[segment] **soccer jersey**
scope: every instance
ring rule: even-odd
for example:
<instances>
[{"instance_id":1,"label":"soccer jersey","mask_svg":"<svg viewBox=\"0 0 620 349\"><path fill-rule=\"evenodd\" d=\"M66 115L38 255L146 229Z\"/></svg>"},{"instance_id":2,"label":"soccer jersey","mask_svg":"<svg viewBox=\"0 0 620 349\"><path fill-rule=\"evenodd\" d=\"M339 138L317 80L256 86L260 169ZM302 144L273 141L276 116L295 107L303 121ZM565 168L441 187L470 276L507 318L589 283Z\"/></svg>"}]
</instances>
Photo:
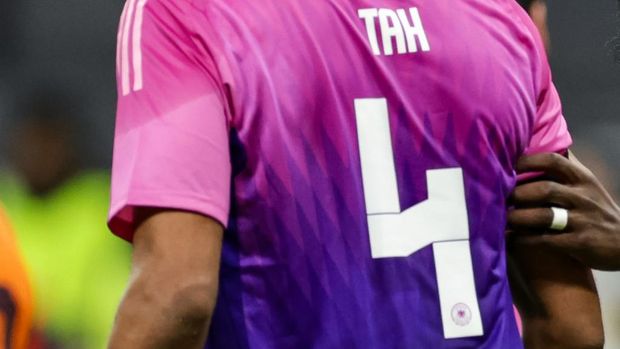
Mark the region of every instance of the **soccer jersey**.
<instances>
[{"instance_id":1,"label":"soccer jersey","mask_svg":"<svg viewBox=\"0 0 620 349\"><path fill-rule=\"evenodd\" d=\"M504 241L506 202L517 181L514 164L520 155L545 151L564 152L571 143L540 38L525 12L512 0L397 1L393 0L128 0L122 16L118 41L118 107L114 155L110 227L118 236L132 240L136 205L194 211L214 218L226 227L218 299L207 343L207 348L521 348L506 272Z\"/></svg>"},{"instance_id":2,"label":"soccer jersey","mask_svg":"<svg viewBox=\"0 0 620 349\"><path fill-rule=\"evenodd\" d=\"M9 349L23 349L27 347L32 324L33 310L33 299L28 278L15 238L2 208L0 206L0 348Z\"/></svg>"}]
</instances>

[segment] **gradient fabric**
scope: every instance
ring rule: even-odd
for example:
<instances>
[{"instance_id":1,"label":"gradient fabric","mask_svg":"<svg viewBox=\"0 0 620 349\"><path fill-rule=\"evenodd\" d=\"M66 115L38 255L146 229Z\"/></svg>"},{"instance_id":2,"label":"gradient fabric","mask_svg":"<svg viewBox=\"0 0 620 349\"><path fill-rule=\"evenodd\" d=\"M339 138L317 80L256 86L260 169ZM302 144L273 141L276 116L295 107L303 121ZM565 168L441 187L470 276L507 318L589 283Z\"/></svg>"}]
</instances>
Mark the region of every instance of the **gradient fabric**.
<instances>
[{"instance_id":1,"label":"gradient fabric","mask_svg":"<svg viewBox=\"0 0 620 349\"><path fill-rule=\"evenodd\" d=\"M135 206L148 206L187 210L211 216L226 226L218 301L207 348L522 348L507 280L504 244L506 201L516 183L515 164L520 155L545 151L565 151L571 143L540 38L525 12L513 0L481 1L265 0L260 2L243 0L131 0L126 4L119 31L117 79L119 98L115 141L110 226L117 235L132 240ZM394 182L391 204L397 212L377 213L399 215L419 209L430 214L413 214L402 225L388 217L375 226L375 204L385 197L372 187ZM457 249L445 248L457 223L467 231ZM403 237L405 244L429 241L403 254L387 235ZM364 157L385 164L385 177L370 175L377 167L363 165ZM379 117L378 126L360 129L365 116ZM454 278L438 277L458 270ZM455 205L452 196L465 200Z\"/></svg>"}]
</instances>

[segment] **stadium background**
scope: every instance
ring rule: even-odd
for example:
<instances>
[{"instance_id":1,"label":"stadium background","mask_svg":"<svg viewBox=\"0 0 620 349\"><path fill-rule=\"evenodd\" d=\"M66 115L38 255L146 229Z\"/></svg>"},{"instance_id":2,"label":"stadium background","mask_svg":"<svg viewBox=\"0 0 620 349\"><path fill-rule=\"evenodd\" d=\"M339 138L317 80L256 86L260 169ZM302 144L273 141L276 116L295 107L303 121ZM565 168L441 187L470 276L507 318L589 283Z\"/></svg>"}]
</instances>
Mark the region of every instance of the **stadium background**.
<instances>
[{"instance_id":1,"label":"stadium background","mask_svg":"<svg viewBox=\"0 0 620 349\"><path fill-rule=\"evenodd\" d=\"M115 102L114 67L117 23L122 4L121 0L0 0L0 196L13 220L37 289L39 347L74 348L101 348L111 322L111 315L128 273L129 247L106 233L104 223L107 200L107 178L111 157ZM555 80L563 100L565 114L574 137L576 154L605 181L608 188L620 199L620 51L614 60L613 39L620 27L618 4L615 0L584 1L576 0L551 0L549 4L549 22L552 39L551 62ZM603 304L608 349L620 349L620 273L596 273ZM28 168L46 171L46 167L65 166L68 173L58 181L52 172L48 179L53 188L45 188L46 178L29 175ZM38 195L28 194L27 183L36 188L42 187ZM58 150L68 161L46 162L46 158L59 159ZM30 163L18 161L20 156L30 157Z\"/></svg>"}]
</instances>

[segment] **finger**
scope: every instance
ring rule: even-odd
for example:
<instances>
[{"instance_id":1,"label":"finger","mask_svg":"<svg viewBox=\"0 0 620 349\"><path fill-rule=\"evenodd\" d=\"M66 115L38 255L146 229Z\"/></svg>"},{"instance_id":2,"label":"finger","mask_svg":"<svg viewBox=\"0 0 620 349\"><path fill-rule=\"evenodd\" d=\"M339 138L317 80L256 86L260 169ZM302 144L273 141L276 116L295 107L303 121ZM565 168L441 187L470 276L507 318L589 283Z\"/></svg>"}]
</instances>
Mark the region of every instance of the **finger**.
<instances>
[{"instance_id":1,"label":"finger","mask_svg":"<svg viewBox=\"0 0 620 349\"><path fill-rule=\"evenodd\" d=\"M533 155L524 156L519 159L517 163L517 173L534 172L541 172L563 183L576 183L584 179L586 174L584 172L582 168L562 155L555 153L545 153Z\"/></svg>"},{"instance_id":2,"label":"finger","mask_svg":"<svg viewBox=\"0 0 620 349\"><path fill-rule=\"evenodd\" d=\"M572 208L581 203L584 199L578 195L576 191L569 187L552 181L538 181L517 186L514 191L510 199L512 204L518 207L543 207L556 206L566 208Z\"/></svg>"},{"instance_id":3,"label":"finger","mask_svg":"<svg viewBox=\"0 0 620 349\"><path fill-rule=\"evenodd\" d=\"M531 230L539 231L549 229L553 220L553 211L549 208L529 208L525 209L519 209L511 210L508 214L507 221L508 227L512 230L511 235L518 235L531 234Z\"/></svg>"},{"instance_id":4,"label":"finger","mask_svg":"<svg viewBox=\"0 0 620 349\"><path fill-rule=\"evenodd\" d=\"M581 162L573 152L569 150L568 153L568 159L571 163L574 166L581 172L584 174L592 174L590 170Z\"/></svg>"}]
</instances>

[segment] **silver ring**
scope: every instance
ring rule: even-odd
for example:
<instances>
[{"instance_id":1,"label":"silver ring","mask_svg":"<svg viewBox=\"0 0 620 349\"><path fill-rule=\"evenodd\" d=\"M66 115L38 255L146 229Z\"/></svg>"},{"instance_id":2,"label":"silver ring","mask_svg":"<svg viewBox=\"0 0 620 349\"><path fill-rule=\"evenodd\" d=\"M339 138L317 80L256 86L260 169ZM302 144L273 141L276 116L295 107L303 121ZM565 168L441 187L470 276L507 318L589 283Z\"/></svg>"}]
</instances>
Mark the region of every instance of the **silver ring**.
<instances>
[{"instance_id":1,"label":"silver ring","mask_svg":"<svg viewBox=\"0 0 620 349\"><path fill-rule=\"evenodd\" d=\"M567 227L568 223L568 210L561 208L555 207L551 207L552 212L553 214L553 218L552 222L550 226L550 229L558 231L562 231Z\"/></svg>"}]
</instances>

